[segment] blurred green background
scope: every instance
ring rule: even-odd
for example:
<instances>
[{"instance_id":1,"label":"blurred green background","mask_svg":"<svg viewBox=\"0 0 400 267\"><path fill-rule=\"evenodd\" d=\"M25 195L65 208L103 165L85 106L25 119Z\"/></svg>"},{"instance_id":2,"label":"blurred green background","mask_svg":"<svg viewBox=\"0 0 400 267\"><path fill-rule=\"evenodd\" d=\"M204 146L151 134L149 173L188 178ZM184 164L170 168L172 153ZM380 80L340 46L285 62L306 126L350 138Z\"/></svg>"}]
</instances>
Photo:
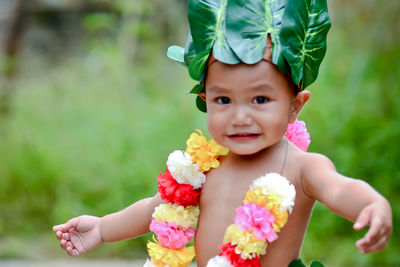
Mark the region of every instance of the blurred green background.
<instances>
[{"instance_id":1,"label":"blurred green background","mask_svg":"<svg viewBox=\"0 0 400 267\"><path fill-rule=\"evenodd\" d=\"M0 0L0 209L0 259L19 258L33 260L37 259L66 257L50 227L82 214L102 215L120 210L133 202L156 192L156 176L163 170L168 152L178 148L184 148L186 139L196 127L206 132L206 116L195 109L193 96L187 94L194 84L183 67L166 58L167 47L175 44L184 46L188 29L185 0L30 0ZM318 259L332 266L400 266L399 216L400 192L400 23L400 1L357 0L353 1L336 0L328 2L333 25L328 38L328 51L316 83L311 86L312 97L299 118L307 122L312 139L309 151L321 152L331 158L341 174L366 180L392 203L394 215L394 232L389 244L382 252L365 255L359 254L353 243L365 233L352 231L352 223L334 214L322 205L316 205L302 251L304 260ZM86 254L82 258L145 258L145 244L150 235L138 239L103 245Z\"/></svg>"}]
</instances>

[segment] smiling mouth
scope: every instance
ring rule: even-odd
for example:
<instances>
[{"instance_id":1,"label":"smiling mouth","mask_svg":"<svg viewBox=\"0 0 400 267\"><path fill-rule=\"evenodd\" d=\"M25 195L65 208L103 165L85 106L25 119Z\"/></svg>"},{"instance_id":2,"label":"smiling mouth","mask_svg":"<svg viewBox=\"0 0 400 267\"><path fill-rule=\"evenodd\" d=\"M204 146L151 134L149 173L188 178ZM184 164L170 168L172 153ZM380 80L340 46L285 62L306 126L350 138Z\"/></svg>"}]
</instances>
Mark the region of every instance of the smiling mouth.
<instances>
[{"instance_id":1,"label":"smiling mouth","mask_svg":"<svg viewBox=\"0 0 400 267\"><path fill-rule=\"evenodd\" d=\"M237 141L245 141L252 140L257 138L262 134L252 133L236 133L238 134L228 135L229 138L234 140Z\"/></svg>"}]
</instances>

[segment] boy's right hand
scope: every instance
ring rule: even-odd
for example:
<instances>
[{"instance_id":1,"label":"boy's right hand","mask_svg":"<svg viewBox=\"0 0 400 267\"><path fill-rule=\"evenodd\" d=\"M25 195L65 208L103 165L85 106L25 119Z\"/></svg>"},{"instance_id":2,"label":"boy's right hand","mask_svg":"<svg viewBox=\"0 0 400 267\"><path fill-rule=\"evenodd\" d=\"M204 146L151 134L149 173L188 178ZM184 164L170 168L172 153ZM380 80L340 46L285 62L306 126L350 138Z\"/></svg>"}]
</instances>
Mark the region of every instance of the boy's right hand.
<instances>
[{"instance_id":1,"label":"boy's right hand","mask_svg":"<svg viewBox=\"0 0 400 267\"><path fill-rule=\"evenodd\" d=\"M78 256L87 251L91 249L96 247L103 242L101 235L100 226L101 218L93 216L83 215L70 220L64 224L58 225L53 227L53 231L55 231L57 237L60 241L61 247L71 256Z\"/></svg>"}]
</instances>

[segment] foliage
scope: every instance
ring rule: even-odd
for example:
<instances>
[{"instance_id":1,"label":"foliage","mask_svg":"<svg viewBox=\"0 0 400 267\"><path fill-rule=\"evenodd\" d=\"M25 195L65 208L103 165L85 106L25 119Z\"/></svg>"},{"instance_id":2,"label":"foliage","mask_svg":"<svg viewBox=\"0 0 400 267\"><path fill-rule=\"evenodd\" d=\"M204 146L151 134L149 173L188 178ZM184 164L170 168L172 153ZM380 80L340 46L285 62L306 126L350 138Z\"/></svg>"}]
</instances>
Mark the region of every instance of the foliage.
<instances>
[{"instance_id":1,"label":"foliage","mask_svg":"<svg viewBox=\"0 0 400 267\"><path fill-rule=\"evenodd\" d=\"M40 255L58 256L62 253L50 227L80 214L104 215L122 209L133 202L156 192L155 178L165 165L166 155L174 149L185 146L184 140L194 129L199 128L206 132L205 116L194 109L194 98L186 93L193 84L185 68L165 58L168 45L185 43L187 29L183 23L182 9L172 8L160 1L135 0L131 1L115 1L118 14L83 17L82 22L85 34L76 45L74 53L68 52L49 63L46 57L28 50L22 51L17 64L20 70L14 81L7 81L14 91L10 98L10 113L0 116L0 258L29 257ZM365 180L388 198L394 209L394 235L387 248L376 254L360 255L353 244L366 232L356 233L349 222L332 213L320 204L316 204L302 251L306 264L314 258L331 266L399 266L400 262L397 252L400 248L400 242L397 238L400 215L396 208L400 203L400 173L398 169L400 158L398 138L400 134L400 107L397 102L400 97L400 63L397 59L400 54L400 41L396 31L399 27L397 16L400 5L397 0L383 5L376 1L361 4L336 0L331 7L332 27L328 40L328 50L316 83L311 86L312 97L300 117L307 122L312 141L309 150L325 154L332 159L340 173ZM145 252L144 242L151 237L147 236L139 239L104 245L88 253L86 257L137 257ZM169 5L176 2L168 0Z\"/></svg>"},{"instance_id":2,"label":"foliage","mask_svg":"<svg viewBox=\"0 0 400 267\"><path fill-rule=\"evenodd\" d=\"M302 90L314 82L318 74L319 67L326 52L326 37L331 26L331 22L327 10L327 2L323 0L321 1L288 1L288 7L283 15L281 28L282 33L281 42L284 48L282 52L291 68L291 72L295 84L301 83Z\"/></svg>"}]
</instances>

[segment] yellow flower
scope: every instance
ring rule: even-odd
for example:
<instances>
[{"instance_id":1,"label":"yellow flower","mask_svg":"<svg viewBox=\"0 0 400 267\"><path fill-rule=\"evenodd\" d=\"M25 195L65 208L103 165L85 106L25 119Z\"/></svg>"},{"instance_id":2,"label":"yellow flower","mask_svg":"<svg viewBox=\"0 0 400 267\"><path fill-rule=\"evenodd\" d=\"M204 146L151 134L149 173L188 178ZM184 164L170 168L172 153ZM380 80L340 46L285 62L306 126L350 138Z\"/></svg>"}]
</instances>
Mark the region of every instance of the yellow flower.
<instances>
[{"instance_id":1,"label":"yellow flower","mask_svg":"<svg viewBox=\"0 0 400 267\"><path fill-rule=\"evenodd\" d=\"M235 253L240 254L243 259L250 259L257 255L257 256L264 255L266 252L267 244L267 240L260 240L254 237L253 232L243 232L239 227L232 223L227 229L225 233L224 239L224 243L230 243L236 246Z\"/></svg>"},{"instance_id":2,"label":"yellow flower","mask_svg":"<svg viewBox=\"0 0 400 267\"><path fill-rule=\"evenodd\" d=\"M198 221L199 212L199 208L196 206L189 206L185 207L180 205L174 204L160 204L155 210L153 213L153 218L160 222L165 221L170 223L172 222L185 229L191 227L195 227Z\"/></svg>"},{"instance_id":3,"label":"yellow flower","mask_svg":"<svg viewBox=\"0 0 400 267\"><path fill-rule=\"evenodd\" d=\"M157 243L149 241L147 245L148 251L153 263L159 267L164 267L167 265L171 267L185 267L189 265L193 259L195 255L195 251L193 246L177 250L166 248L161 246Z\"/></svg>"},{"instance_id":4,"label":"yellow flower","mask_svg":"<svg viewBox=\"0 0 400 267\"><path fill-rule=\"evenodd\" d=\"M208 141L203 135L202 131L197 130L198 133L192 133L190 137L186 142L187 146L186 152L191 156L194 163L198 164L202 172L208 171L212 168L217 168L220 164L218 160L217 161L218 156L225 155L228 153L228 149L218 144L213 140Z\"/></svg>"},{"instance_id":5,"label":"yellow flower","mask_svg":"<svg viewBox=\"0 0 400 267\"><path fill-rule=\"evenodd\" d=\"M261 188L256 188L258 189L251 190L247 192L244 200L242 201L245 203L250 202L257 205L262 206L269 210L274 217L276 221L272 224L275 231L280 233L280 229L286 224L288 217L288 211L283 211L280 207L281 200L279 196L275 194L264 195Z\"/></svg>"}]
</instances>

